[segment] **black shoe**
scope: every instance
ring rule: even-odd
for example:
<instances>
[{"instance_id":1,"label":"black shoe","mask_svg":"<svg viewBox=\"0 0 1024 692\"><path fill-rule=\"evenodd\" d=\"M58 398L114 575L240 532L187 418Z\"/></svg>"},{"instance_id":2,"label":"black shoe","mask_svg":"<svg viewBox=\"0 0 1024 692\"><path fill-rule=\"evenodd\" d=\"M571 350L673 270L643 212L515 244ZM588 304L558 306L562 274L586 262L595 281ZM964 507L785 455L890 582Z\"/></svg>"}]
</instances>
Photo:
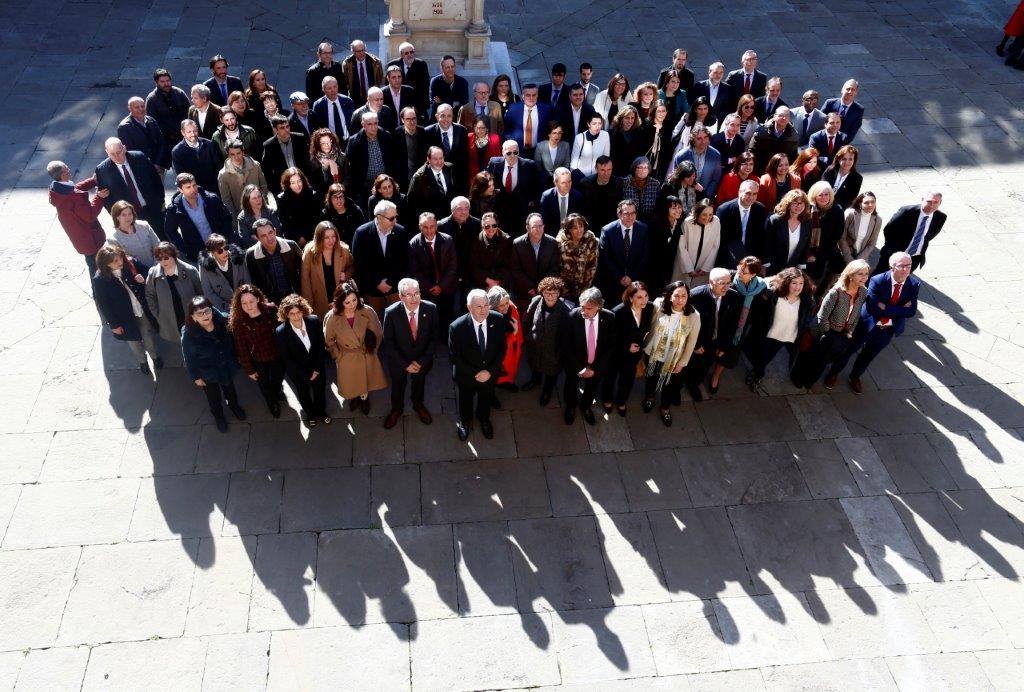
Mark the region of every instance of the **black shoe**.
<instances>
[{"instance_id":1,"label":"black shoe","mask_svg":"<svg viewBox=\"0 0 1024 692\"><path fill-rule=\"evenodd\" d=\"M670 411L666 409L662 409L660 413L661 420L666 427L671 427L672 423L672 415Z\"/></svg>"},{"instance_id":2,"label":"black shoe","mask_svg":"<svg viewBox=\"0 0 1024 692\"><path fill-rule=\"evenodd\" d=\"M502 406L501 402L497 396L493 396L491 402L491 408L495 410L501 410Z\"/></svg>"},{"instance_id":3,"label":"black shoe","mask_svg":"<svg viewBox=\"0 0 1024 692\"><path fill-rule=\"evenodd\" d=\"M537 386L540 382L536 382L531 379L520 388L520 390L526 392L530 391Z\"/></svg>"},{"instance_id":4,"label":"black shoe","mask_svg":"<svg viewBox=\"0 0 1024 692\"><path fill-rule=\"evenodd\" d=\"M496 385L500 388L510 392L518 392L520 388L514 383L503 383L503 384Z\"/></svg>"},{"instance_id":5,"label":"black shoe","mask_svg":"<svg viewBox=\"0 0 1024 692\"><path fill-rule=\"evenodd\" d=\"M695 385L688 388L688 391L692 399L697 402L703 401L704 398L699 386L700 385Z\"/></svg>"},{"instance_id":6,"label":"black shoe","mask_svg":"<svg viewBox=\"0 0 1024 692\"><path fill-rule=\"evenodd\" d=\"M280 418L281 414L281 409L279 404L276 402L269 407L270 413L274 419Z\"/></svg>"},{"instance_id":7,"label":"black shoe","mask_svg":"<svg viewBox=\"0 0 1024 692\"><path fill-rule=\"evenodd\" d=\"M617 412L621 417L625 417L627 413L627 408L625 405L621 406L616 407Z\"/></svg>"},{"instance_id":8,"label":"black shoe","mask_svg":"<svg viewBox=\"0 0 1024 692\"><path fill-rule=\"evenodd\" d=\"M649 413L653 409L654 405L654 399L650 398L644 398L642 405L642 409L644 413Z\"/></svg>"},{"instance_id":9,"label":"black shoe","mask_svg":"<svg viewBox=\"0 0 1024 692\"><path fill-rule=\"evenodd\" d=\"M219 432L224 433L228 431L228 424L225 418L221 417L215 419L215 423L217 428Z\"/></svg>"},{"instance_id":10,"label":"black shoe","mask_svg":"<svg viewBox=\"0 0 1024 692\"><path fill-rule=\"evenodd\" d=\"M146 375L152 375L148 362L142 362L139 366L140 372Z\"/></svg>"},{"instance_id":11,"label":"black shoe","mask_svg":"<svg viewBox=\"0 0 1024 692\"><path fill-rule=\"evenodd\" d=\"M461 422L457 423L457 431L458 439L464 442L468 439L469 435L469 429L466 425Z\"/></svg>"},{"instance_id":12,"label":"black shoe","mask_svg":"<svg viewBox=\"0 0 1024 692\"><path fill-rule=\"evenodd\" d=\"M582 416L585 422L590 425L596 425L596 417L595 417L592 409L588 407L589 408L582 409Z\"/></svg>"},{"instance_id":13,"label":"black shoe","mask_svg":"<svg viewBox=\"0 0 1024 692\"><path fill-rule=\"evenodd\" d=\"M575 409L571 407L566 407L564 414L564 420L567 425L571 425L574 423L576 415Z\"/></svg>"},{"instance_id":14,"label":"black shoe","mask_svg":"<svg viewBox=\"0 0 1024 692\"><path fill-rule=\"evenodd\" d=\"M486 439L493 439L494 431L492 425L490 421L480 421L481 432Z\"/></svg>"},{"instance_id":15,"label":"black shoe","mask_svg":"<svg viewBox=\"0 0 1024 692\"><path fill-rule=\"evenodd\" d=\"M159 370L163 369L164 365L164 360L160 357L156 357L153 362L155 369Z\"/></svg>"},{"instance_id":16,"label":"black shoe","mask_svg":"<svg viewBox=\"0 0 1024 692\"><path fill-rule=\"evenodd\" d=\"M371 403L368 397L360 400L360 405L361 411L365 414L363 415L368 415L371 409Z\"/></svg>"},{"instance_id":17,"label":"black shoe","mask_svg":"<svg viewBox=\"0 0 1024 692\"><path fill-rule=\"evenodd\" d=\"M611 414L613 407L613 402L602 402L602 407L603 411L607 414Z\"/></svg>"},{"instance_id":18,"label":"black shoe","mask_svg":"<svg viewBox=\"0 0 1024 692\"><path fill-rule=\"evenodd\" d=\"M246 413L244 409L238 403L229 406L230 410L237 419L242 421L246 420Z\"/></svg>"},{"instance_id":19,"label":"black shoe","mask_svg":"<svg viewBox=\"0 0 1024 692\"><path fill-rule=\"evenodd\" d=\"M550 403L552 396L552 391L542 391L539 401L539 405L542 407L546 407Z\"/></svg>"}]
</instances>

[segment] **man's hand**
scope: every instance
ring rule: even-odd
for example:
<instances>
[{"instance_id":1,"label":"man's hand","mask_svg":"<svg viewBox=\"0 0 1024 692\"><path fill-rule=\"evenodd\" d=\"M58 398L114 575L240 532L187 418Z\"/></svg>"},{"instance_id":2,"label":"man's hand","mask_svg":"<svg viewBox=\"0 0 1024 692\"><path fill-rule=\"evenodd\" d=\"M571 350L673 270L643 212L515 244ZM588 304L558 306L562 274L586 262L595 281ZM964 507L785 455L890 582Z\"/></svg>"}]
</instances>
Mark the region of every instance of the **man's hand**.
<instances>
[{"instance_id":1,"label":"man's hand","mask_svg":"<svg viewBox=\"0 0 1024 692\"><path fill-rule=\"evenodd\" d=\"M201 378L199 378L195 380L195 384L199 387L205 387L206 385L205 381Z\"/></svg>"},{"instance_id":2,"label":"man's hand","mask_svg":"<svg viewBox=\"0 0 1024 692\"><path fill-rule=\"evenodd\" d=\"M594 370L588 367L586 367L579 371L578 376L582 378L587 379L591 378L595 375Z\"/></svg>"},{"instance_id":3,"label":"man's hand","mask_svg":"<svg viewBox=\"0 0 1024 692\"><path fill-rule=\"evenodd\" d=\"M481 383L485 383L491 379L491 373L486 370L480 370L475 376L475 380Z\"/></svg>"},{"instance_id":4,"label":"man's hand","mask_svg":"<svg viewBox=\"0 0 1024 692\"><path fill-rule=\"evenodd\" d=\"M430 295L435 297L441 295L441 289L439 286L435 286L431 288L430 288L428 292Z\"/></svg>"},{"instance_id":5,"label":"man's hand","mask_svg":"<svg viewBox=\"0 0 1024 692\"><path fill-rule=\"evenodd\" d=\"M499 282L488 277L489 278L485 278L485 284L487 287L489 289L499 284Z\"/></svg>"},{"instance_id":6,"label":"man's hand","mask_svg":"<svg viewBox=\"0 0 1024 692\"><path fill-rule=\"evenodd\" d=\"M412 361L405 369L407 373L414 374L420 372L421 368L420 364L416 361Z\"/></svg>"},{"instance_id":7,"label":"man's hand","mask_svg":"<svg viewBox=\"0 0 1024 692\"><path fill-rule=\"evenodd\" d=\"M254 381L258 381L259 378L258 373L253 373L248 375L249 378Z\"/></svg>"},{"instance_id":8,"label":"man's hand","mask_svg":"<svg viewBox=\"0 0 1024 692\"><path fill-rule=\"evenodd\" d=\"M619 282L621 286L626 287L627 287L632 283L632 279L628 275L621 277L620 282Z\"/></svg>"},{"instance_id":9,"label":"man's hand","mask_svg":"<svg viewBox=\"0 0 1024 692\"><path fill-rule=\"evenodd\" d=\"M110 190L106 188L97 191L96 196L102 199L104 199L108 197L110 193Z\"/></svg>"},{"instance_id":10,"label":"man's hand","mask_svg":"<svg viewBox=\"0 0 1024 692\"><path fill-rule=\"evenodd\" d=\"M120 326L116 328L112 328L112 333L119 336L123 334L124 332L124 328Z\"/></svg>"},{"instance_id":11,"label":"man's hand","mask_svg":"<svg viewBox=\"0 0 1024 692\"><path fill-rule=\"evenodd\" d=\"M640 344L634 343L630 345L629 352L631 353L635 353L639 352L640 348Z\"/></svg>"},{"instance_id":12,"label":"man's hand","mask_svg":"<svg viewBox=\"0 0 1024 692\"><path fill-rule=\"evenodd\" d=\"M312 382L316 380L319 375L319 371L313 371L313 372L310 377L310 382Z\"/></svg>"},{"instance_id":13,"label":"man's hand","mask_svg":"<svg viewBox=\"0 0 1024 692\"><path fill-rule=\"evenodd\" d=\"M379 291L383 294L387 294L391 292L391 287L386 280L381 280L377 286L378 291Z\"/></svg>"}]
</instances>

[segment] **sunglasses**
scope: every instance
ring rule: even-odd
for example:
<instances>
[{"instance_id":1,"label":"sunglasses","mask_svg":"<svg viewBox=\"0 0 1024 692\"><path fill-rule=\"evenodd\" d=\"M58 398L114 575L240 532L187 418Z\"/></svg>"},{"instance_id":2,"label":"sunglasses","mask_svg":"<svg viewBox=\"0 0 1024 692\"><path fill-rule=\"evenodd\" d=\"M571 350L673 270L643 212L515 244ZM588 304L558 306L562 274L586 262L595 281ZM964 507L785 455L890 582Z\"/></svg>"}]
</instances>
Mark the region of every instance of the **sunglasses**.
<instances>
[{"instance_id":1,"label":"sunglasses","mask_svg":"<svg viewBox=\"0 0 1024 692\"><path fill-rule=\"evenodd\" d=\"M498 228L498 224L483 224L483 229L487 229Z\"/></svg>"},{"instance_id":2,"label":"sunglasses","mask_svg":"<svg viewBox=\"0 0 1024 692\"><path fill-rule=\"evenodd\" d=\"M382 216L378 217L389 221L395 221L397 217L397 215L388 216L384 215L380 215Z\"/></svg>"},{"instance_id":3,"label":"sunglasses","mask_svg":"<svg viewBox=\"0 0 1024 692\"><path fill-rule=\"evenodd\" d=\"M221 247L216 249L213 251L215 254L224 254L228 253L228 249L225 247Z\"/></svg>"}]
</instances>

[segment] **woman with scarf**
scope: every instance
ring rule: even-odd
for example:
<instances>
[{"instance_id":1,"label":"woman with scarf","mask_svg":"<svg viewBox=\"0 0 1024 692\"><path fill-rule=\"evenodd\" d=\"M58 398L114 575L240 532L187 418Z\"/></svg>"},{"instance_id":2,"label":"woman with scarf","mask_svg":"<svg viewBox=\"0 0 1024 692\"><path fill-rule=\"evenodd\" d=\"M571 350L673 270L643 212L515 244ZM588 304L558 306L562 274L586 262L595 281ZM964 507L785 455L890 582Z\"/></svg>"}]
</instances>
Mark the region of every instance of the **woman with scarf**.
<instances>
[{"instance_id":1,"label":"woman with scarf","mask_svg":"<svg viewBox=\"0 0 1024 692\"><path fill-rule=\"evenodd\" d=\"M676 230L669 242L668 250L672 257L671 281L682 282L691 288L707 283L709 273L714 266L721 242L721 222L714 213L714 207L711 201L705 198L698 202L693 211L684 221L681 228Z\"/></svg>"},{"instance_id":2,"label":"woman with scarf","mask_svg":"<svg viewBox=\"0 0 1024 692\"><path fill-rule=\"evenodd\" d=\"M817 288L820 296L824 291L825 276L830 266L834 264L840 254L839 243L843 235L845 222L842 209L836 204L831 185L823 180L812 185L808 194L811 203L810 218L810 238L807 250L807 273Z\"/></svg>"},{"instance_id":3,"label":"woman with scarf","mask_svg":"<svg viewBox=\"0 0 1024 692\"><path fill-rule=\"evenodd\" d=\"M564 283L564 296L575 305L581 292L593 285L598 263L598 240L589 227L585 218L581 214L572 213L567 216L556 237L559 248L562 272L560 277Z\"/></svg>"},{"instance_id":4,"label":"woman with scarf","mask_svg":"<svg viewBox=\"0 0 1024 692\"><path fill-rule=\"evenodd\" d=\"M325 190L333 184L342 182L346 179L347 163L346 154L342 151L337 136L327 127L315 130L310 137L310 147L309 154L312 172L310 183L314 189L318 191Z\"/></svg>"},{"instance_id":5,"label":"woman with scarf","mask_svg":"<svg viewBox=\"0 0 1024 692\"><path fill-rule=\"evenodd\" d=\"M622 200L631 200L636 204L638 220L648 224L653 217L661 185L660 181L651 175L652 168L650 160L644 156L638 156L632 163L630 167L630 175L623 180L622 195Z\"/></svg>"},{"instance_id":6,"label":"woman with scarf","mask_svg":"<svg viewBox=\"0 0 1024 692\"><path fill-rule=\"evenodd\" d=\"M476 175L481 171L485 171L489 162L492 158L501 156L501 141L498 135L490 132L490 119L486 116L478 116L475 120L471 134L468 161L468 169L467 188L471 186Z\"/></svg>"},{"instance_id":7,"label":"woman with scarf","mask_svg":"<svg viewBox=\"0 0 1024 692\"><path fill-rule=\"evenodd\" d=\"M731 345L714 364L708 390L713 394L718 392L721 376L726 368L731 369L737 365L746 339L752 333L756 334L760 332L759 323L765 319L770 293L767 289L767 283L761 278L762 268L761 260L753 256L745 256L738 264L730 290L738 294L743 301Z\"/></svg>"},{"instance_id":8,"label":"woman with scarf","mask_svg":"<svg viewBox=\"0 0 1024 692\"><path fill-rule=\"evenodd\" d=\"M537 291L523 315L522 328L525 343L527 360L531 373L530 380L522 386L522 391L528 391L541 384L540 406L545 406L549 403L559 374L562 370L562 349L565 326L568 322L570 309L561 296L566 284L558 277L544 277L538 284Z\"/></svg>"},{"instance_id":9,"label":"woman with scarf","mask_svg":"<svg viewBox=\"0 0 1024 692\"><path fill-rule=\"evenodd\" d=\"M700 315L689 303L689 290L683 282L674 282L665 287L664 295L654 300L654 312L649 332L643 347L646 363L645 396L642 407L645 414L653 408L655 395L660 391L660 417L666 428L672 424L671 405L677 401L680 388L684 380L683 371L692 356L700 330Z\"/></svg>"}]
</instances>

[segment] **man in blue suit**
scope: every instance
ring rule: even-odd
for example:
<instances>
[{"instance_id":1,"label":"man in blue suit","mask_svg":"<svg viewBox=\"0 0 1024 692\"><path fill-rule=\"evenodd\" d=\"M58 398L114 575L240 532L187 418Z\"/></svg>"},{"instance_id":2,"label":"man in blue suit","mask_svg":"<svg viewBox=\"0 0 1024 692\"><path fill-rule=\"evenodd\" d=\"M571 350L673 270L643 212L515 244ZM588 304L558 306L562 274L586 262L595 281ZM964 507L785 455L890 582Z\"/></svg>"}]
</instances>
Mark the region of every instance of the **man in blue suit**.
<instances>
[{"instance_id":1,"label":"man in blue suit","mask_svg":"<svg viewBox=\"0 0 1024 692\"><path fill-rule=\"evenodd\" d=\"M584 214L584 202L582 192L572 189L572 178L571 171L564 167L559 167L554 171L553 176L554 187L548 189L541 195L539 208L544 224L545 234L552 236L556 236L565 218L572 213Z\"/></svg>"},{"instance_id":2,"label":"man in blue suit","mask_svg":"<svg viewBox=\"0 0 1024 692\"><path fill-rule=\"evenodd\" d=\"M722 176L721 154L714 148L710 146L710 132L706 127L695 124L691 130L690 137L690 147L684 150L674 161L673 170L683 161L689 161L693 162L698 175L696 189L699 197L706 197L714 202Z\"/></svg>"},{"instance_id":3,"label":"man in blue suit","mask_svg":"<svg viewBox=\"0 0 1024 692\"><path fill-rule=\"evenodd\" d=\"M236 91L245 92L245 86L239 78L228 74L229 65L225 56L219 54L212 57L209 62L209 66L212 76L203 83L210 89L210 101L221 107L227 107L227 100L229 95Z\"/></svg>"},{"instance_id":4,"label":"man in blue suit","mask_svg":"<svg viewBox=\"0 0 1024 692\"><path fill-rule=\"evenodd\" d=\"M858 81L851 79L843 84L841 97L827 99L822 110L826 114L836 111L842 119L841 131L848 137L848 142L852 143L862 124L864 113L864 107L855 101L859 88Z\"/></svg>"},{"instance_id":5,"label":"man in blue suit","mask_svg":"<svg viewBox=\"0 0 1024 692\"><path fill-rule=\"evenodd\" d=\"M129 114L118 123L117 136L129 151L141 151L158 169L159 174L171 166L170 149L166 145L163 134L154 118L146 114L145 100L136 95L128 100Z\"/></svg>"},{"instance_id":6,"label":"man in blue suit","mask_svg":"<svg viewBox=\"0 0 1024 692\"><path fill-rule=\"evenodd\" d=\"M598 277L601 284L601 291L609 305L618 305L624 288L634 281L644 279L640 275L647 264L648 240L648 230L646 224L637 220L637 210L635 202L627 199L619 202L617 206L618 220L610 223L602 229L599 240L599 254Z\"/></svg>"},{"instance_id":7,"label":"man in blue suit","mask_svg":"<svg viewBox=\"0 0 1024 692\"><path fill-rule=\"evenodd\" d=\"M207 190L218 190L218 175L223 163L223 159L218 148L211 140L200 137L198 126L193 120L186 119L182 122L181 129L183 140L175 145L171 153L173 169L175 174L188 173L192 174L200 186Z\"/></svg>"},{"instance_id":8,"label":"man in blue suit","mask_svg":"<svg viewBox=\"0 0 1024 692\"><path fill-rule=\"evenodd\" d=\"M818 158L823 169L827 168L832 162L836 154L841 147L849 143L847 135L841 131L842 120L838 113L832 112L826 116L825 128L811 135L808 142L809 146L814 148L818 153Z\"/></svg>"},{"instance_id":9,"label":"man in blue suit","mask_svg":"<svg viewBox=\"0 0 1024 692\"><path fill-rule=\"evenodd\" d=\"M354 101L340 92L338 80L332 76L325 76L321 84L324 95L315 101L311 110L310 125L312 129L328 128L338 137L341 148L345 147L348 139L352 134L348 125L355 110Z\"/></svg>"},{"instance_id":10,"label":"man in blue suit","mask_svg":"<svg viewBox=\"0 0 1024 692\"><path fill-rule=\"evenodd\" d=\"M868 296L863 305L861 317L849 347L833 364L825 380L825 388L832 389L850 357L860 350L848 378L854 393L863 393L861 377L875 357L896 337L903 333L907 319L916 315L921 281L912 275L912 257L905 252L895 252L889 258L890 270L872 277L868 285Z\"/></svg>"},{"instance_id":11,"label":"man in blue suit","mask_svg":"<svg viewBox=\"0 0 1024 692\"><path fill-rule=\"evenodd\" d=\"M138 151L128 151L119 138L111 137L105 141L104 146L107 158L96 166L94 173L98 189L109 189L109 194L104 200L104 206L108 212L117 201L127 201L133 204L137 215L148 222L161 239L166 239L163 234L164 204L164 192L162 179L158 174L154 165L144 154Z\"/></svg>"},{"instance_id":12,"label":"man in blue suit","mask_svg":"<svg viewBox=\"0 0 1024 692\"><path fill-rule=\"evenodd\" d=\"M538 88L536 84L528 83L523 86L522 93L522 102L511 105L506 113L504 120L504 140L512 139L518 143L524 157L533 159L534 150L538 143L547 137L549 122L553 116L553 112L548 104L538 102Z\"/></svg>"}]
</instances>

